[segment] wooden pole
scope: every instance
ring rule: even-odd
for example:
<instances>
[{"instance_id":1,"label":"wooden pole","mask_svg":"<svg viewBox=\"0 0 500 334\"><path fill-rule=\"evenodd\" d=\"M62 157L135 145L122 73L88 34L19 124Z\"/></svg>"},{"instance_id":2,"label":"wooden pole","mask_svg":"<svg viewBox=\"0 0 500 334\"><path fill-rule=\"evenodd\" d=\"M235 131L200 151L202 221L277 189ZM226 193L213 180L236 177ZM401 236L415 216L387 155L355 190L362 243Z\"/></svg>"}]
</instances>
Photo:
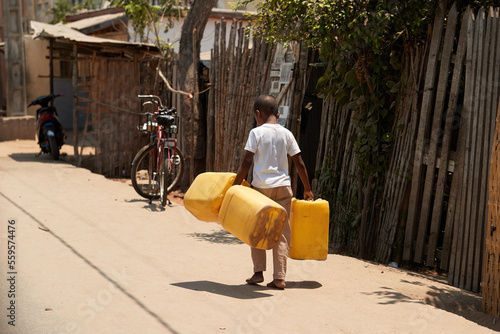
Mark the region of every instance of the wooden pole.
<instances>
[{"instance_id":1,"label":"wooden pole","mask_svg":"<svg viewBox=\"0 0 500 334\"><path fill-rule=\"evenodd\" d=\"M54 67L53 46L54 40L51 38L49 41L49 77L50 94L53 94L54 92Z\"/></svg>"},{"instance_id":2,"label":"wooden pole","mask_svg":"<svg viewBox=\"0 0 500 334\"><path fill-rule=\"evenodd\" d=\"M72 75L73 97L73 123L74 151L74 155L78 157L78 98L77 94L78 74L78 63L77 59L78 53L78 48L77 43L73 43L73 62Z\"/></svg>"}]
</instances>

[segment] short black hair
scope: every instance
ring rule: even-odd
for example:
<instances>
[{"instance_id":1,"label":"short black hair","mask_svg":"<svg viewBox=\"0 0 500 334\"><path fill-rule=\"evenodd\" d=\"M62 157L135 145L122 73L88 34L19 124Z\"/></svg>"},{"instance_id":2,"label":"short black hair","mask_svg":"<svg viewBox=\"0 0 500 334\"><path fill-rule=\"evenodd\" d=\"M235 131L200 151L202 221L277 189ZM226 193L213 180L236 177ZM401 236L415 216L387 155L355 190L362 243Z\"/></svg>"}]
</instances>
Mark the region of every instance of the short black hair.
<instances>
[{"instance_id":1,"label":"short black hair","mask_svg":"<svg viewBox=\"0 0 500 334\"><path fill-rule=\"evenodd\" d=\"M261 95L255 100L254 105L254 111L259 110L268 116L272 114L276 116L277 116L278 108L276 100L273 96L269 95Z\"/></svg>"}]
</instances>

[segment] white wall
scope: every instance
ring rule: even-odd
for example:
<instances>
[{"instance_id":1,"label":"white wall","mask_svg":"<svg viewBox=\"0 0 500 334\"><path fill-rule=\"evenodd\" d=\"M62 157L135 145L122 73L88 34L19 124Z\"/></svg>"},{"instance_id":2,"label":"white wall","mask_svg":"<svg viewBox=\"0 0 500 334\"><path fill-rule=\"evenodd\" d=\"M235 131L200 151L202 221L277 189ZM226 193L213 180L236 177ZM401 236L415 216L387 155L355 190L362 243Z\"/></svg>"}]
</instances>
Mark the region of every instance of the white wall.
<instances>
[{"instance_id":1,"label":"white wall","mask_svg":"<svg viewBox=\"0 0 500 334\"><path fill-rule=\"evenodd\" d=\"M34 41L29 34L24 36L25 53L26 75L26 96L27 100L25 104L26 105L39 96L50 94L50 81L49 77L50 73L49 60L45 57L49 55L48 47L49 43L47 40L36 39ZM27 111L27 115L36 115L36 107L30 107Z\"/></svg>"},{"instance_id":2,"label":"white wall","mask_svg":"<svg viewBox=\"0 0 500 334\"><path fill-rule=\"evenodd\" d=\"M215 22L221 22L221 17L211 17L208 21L204 31L203 37L201 43L201 53L208 52L212 49L214 44L215 26ZM164 33L164 26L160 26L160 37L163 41L167 42L172 45L178 52L180 39L182 22L176 22L173 28L172 28L166 33ZM139 36L135 33L129 22L129 41L134 42L140 42ZM229 37L231 24L233 19L229 18L224 19L227 23L226 36L226 40L229 41ZM148 33L149 41L151 44L154 40L154 33ZM238 20L243 22L243 26L247 26L248 22L247 20Z\"/></svg>"}]
</instances>

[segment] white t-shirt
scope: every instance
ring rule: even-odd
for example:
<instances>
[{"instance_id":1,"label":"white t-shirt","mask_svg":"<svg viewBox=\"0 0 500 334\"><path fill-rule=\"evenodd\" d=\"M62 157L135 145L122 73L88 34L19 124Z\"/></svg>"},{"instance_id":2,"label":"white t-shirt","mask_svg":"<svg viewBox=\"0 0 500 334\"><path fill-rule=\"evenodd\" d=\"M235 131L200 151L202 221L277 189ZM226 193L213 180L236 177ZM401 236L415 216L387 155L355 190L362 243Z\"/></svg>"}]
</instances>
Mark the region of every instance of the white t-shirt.
<instances>
[{"instance_id":1,"label":"white t-shirt","mask_svg":"<svg viewBox=\"0 0 500 334\"><path fill-rule=\"evenodd\" d=\"M244 149L255 154L254 159L253 177L252 186L259 188L272 188L291 185L289 174L288 161L287 154L293 156L301 152L299 147L293 135L289 130L278 124L270 124L266 123L251 130L246 144Z\"/></svg>"}]
</instances>

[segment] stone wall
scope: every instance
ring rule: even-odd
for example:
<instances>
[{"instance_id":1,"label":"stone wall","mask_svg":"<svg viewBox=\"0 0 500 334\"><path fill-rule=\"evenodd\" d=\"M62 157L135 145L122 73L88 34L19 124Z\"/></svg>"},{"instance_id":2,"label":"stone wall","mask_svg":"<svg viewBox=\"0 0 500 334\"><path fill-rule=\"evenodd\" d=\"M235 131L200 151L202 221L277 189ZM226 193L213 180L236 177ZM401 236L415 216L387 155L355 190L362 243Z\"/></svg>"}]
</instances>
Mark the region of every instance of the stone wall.
<instances>
[{"instance_id":1,"label":"stone wall","mask_svg":"<svg viewBox=\"0 0 500 334\"><path fill-rule=\"evenodd\" d=\"M0 141L4 141L20 139L29 139L36 140L36 120L34 116L20 116L18 117L0 117Z\"/></svg>"}]
</instances>

